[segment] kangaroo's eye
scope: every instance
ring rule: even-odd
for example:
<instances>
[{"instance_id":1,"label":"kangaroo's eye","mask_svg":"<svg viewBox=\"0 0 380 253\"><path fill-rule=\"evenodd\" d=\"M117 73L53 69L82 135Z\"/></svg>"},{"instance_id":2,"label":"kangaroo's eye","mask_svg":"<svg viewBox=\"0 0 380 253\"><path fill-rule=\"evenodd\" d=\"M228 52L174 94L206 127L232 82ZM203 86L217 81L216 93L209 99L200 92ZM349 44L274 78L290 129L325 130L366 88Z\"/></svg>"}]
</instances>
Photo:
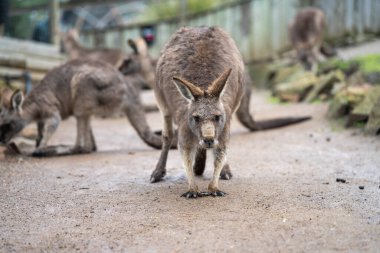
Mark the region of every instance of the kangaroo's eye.
<instances>
[{"instance_id":1,"label":"kangaroo's eye","mask_svg":"<svg viewBox=\"0 0 380 253\"><path fill-rule=\"evenodd\" d=\"M196 115L193 116L194 121L198 123L199 121L200 123L200 116Z\"/></svg>"},{"instance_id":2,"label":"kangaroo's eye","mask_svg":"<svg viewBox=\"0 0 380 253\"><path fill-rule=\"evenodd\" d=\"M220 121L221 117L221 115L215 115L214 117L214 121L216 121L216 122Z\"/></svg>"}]
</instances>

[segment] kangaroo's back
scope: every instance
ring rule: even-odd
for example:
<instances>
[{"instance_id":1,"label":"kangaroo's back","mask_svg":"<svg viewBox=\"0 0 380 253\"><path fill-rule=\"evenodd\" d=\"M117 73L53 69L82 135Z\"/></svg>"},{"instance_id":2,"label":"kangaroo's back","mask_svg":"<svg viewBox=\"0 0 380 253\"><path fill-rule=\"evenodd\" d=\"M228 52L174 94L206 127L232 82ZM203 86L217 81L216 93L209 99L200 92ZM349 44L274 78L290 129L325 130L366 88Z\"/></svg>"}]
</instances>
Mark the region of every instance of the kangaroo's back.
<instances>
[{"instance_id":1,"label":"kangaroo's back","mask_svg":"<svg viewBox=\"0 0 380 253\"><path fill-rule=\"evenodd\" d=\"M120 73L109 64L101 62L85 60L73 60L52 70L44 77L39 85L31 91L31 92L26 98L24 104L24 108L34 107L38 107L40 111L40 117L44 117L44 114L49 114L48 111L57 110L62 118L66 118L78 110L95 111L92 113L97 113L96 109L101 107L101 111L113 110L116 108L109 108L122 103L128 87L124 84L124 80Z\"/></svg>"},{"instance_id":2,"label":"kangaroo's back","mask_svg":"<svg viewBox=\"0 0 380 253\"><path fill-rule=\"evenodd\" d=\"M292 42L295 47L300 48L311 48L316 45L321 43L323 39L323 34L325 26L325 16L322 10L312 7L308 7L310 8L305 8L299 11L289 26L289 35Z\"/></svg>"},{"instance_id":3,"label":"kangaroo's back","mask_svg":"<svg viewBox=\"0 0 380 253\"><path fill-rule=\"evenodd\" d=\"M174 76L179 76L191 82L204 90L217 78L225 71L230 68L233 69L226 85L222 99L226 112L231 114L235 110L238 105L242 95L243 87L242 78L244 69L244 65L240 54L233 40L222 30L216 27L198 27L196 28L183 28L177 31L171 38L162 51L158 62L156 71L157 85L156 89L163 92L167 104L175 114L175 120L177 123L187 106L187 102L179 93L172 81Z\"/></svg>"}]
</instances>

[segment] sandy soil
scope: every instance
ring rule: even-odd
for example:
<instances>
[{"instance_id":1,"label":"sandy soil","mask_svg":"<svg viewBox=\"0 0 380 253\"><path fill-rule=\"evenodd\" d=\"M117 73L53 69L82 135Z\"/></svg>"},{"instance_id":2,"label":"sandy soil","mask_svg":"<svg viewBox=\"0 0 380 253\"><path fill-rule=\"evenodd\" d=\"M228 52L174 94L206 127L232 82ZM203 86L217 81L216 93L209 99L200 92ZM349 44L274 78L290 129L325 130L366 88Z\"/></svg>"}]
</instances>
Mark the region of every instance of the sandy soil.
<instances>
[{"instance_id":1,"label":"sandy soil","mask_svg":"<svg viewBox=\"0 0 380 253\"><path fill-rule=\"evenodd\" d=\"M147 147L138 137L126 119L94 119L93 126L99 150L93 154L67 157L40 159L35 158L0 156L0 252L290 252L380 252L380 143L378 137L367 137L357 130L341 130L327 121L325 117L327 105L321 104L276 105L267 103L267 93L257 92L253 95L252 109L257 119L291 115L313 115L311 121L285 128L263 132L250 133L237 122L233 122L229 159L234 175L231 181L221 181L221 189L229 194L225 197L207 197L190 200L179 197L188 187L178 150L169 153L168 172L163 183L149 184L149 177L159 157L159 151ZM51 144L73 144L75 136L75 122L73 118L62 123ZM205 190L213 172L209 162L205 175L197 179L201 188ZM161 120L158 112L149 114L149 121L154 129L161 129ZM347 179L346 183L336 183L336 178ZM145 99L152 98L152 93L144 94Z\"/></svg>"}]
</instances>

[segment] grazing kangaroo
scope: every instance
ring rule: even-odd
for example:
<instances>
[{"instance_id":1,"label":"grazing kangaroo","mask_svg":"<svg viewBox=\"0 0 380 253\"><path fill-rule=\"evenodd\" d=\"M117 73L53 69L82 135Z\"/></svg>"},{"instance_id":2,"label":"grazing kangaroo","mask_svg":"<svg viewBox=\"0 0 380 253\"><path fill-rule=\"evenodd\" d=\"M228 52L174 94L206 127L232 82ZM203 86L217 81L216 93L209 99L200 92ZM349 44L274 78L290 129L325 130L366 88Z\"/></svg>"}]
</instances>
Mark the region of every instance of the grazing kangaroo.
<instances>
[{"instance_id":1,"label":"grazing kangaroo","mask_svg":"<svg viewBox=\"0 0 380 253\"><path fill-rule=\"evenodd\" d=\"M38 134L34 156L41 156L64 155L96 151L96 145L90 123L91 115L98 114L104 116L120 111L124 112L143 141L150 146L159 149L162 145L161 137L153 133L148 126L138 92L131 84L125 81L121 73L109 64L100 61L78 60L72 60L48 72L39 85L34 88L24 99L21 91L16 91L11 96L9 91L4 92L2 98L2 107L0 115L0 142L7 143L28 124L32 122L37 122ZM59 147L48 147L47 142L56 130L61 120L65 119L73 114L77 121L77 137L75 146L67 148Z\"/></svg>"},{"instance_id":2,"label":"grazing kangaroo","mask_svg":"<svg viewBox=\"0 0 380 253\"><path fill-rule=\"evenodd\" d=\"M135 84L142 86L146 84L151 88L154 84L154 64L149 54L147 45L144 39L140 38L134 40L130 39L128 40L128 44L132 49L134 53L128 54L119 49L113 48L96 48L92 49L83 47L79 42L79 35L77 30L71 29L66 34L62 34L63 47L68 54L70 59L86 59L104 61L121 70L122 73L125 74L127 79Z\"/></svg>"},{"instance_id":3,"label":"grazing kangaroo","mask_svg":"<svg viewBox=\"0 0 380 253\"><path fill-rule=\"evenodd\" d=\"M321 59L321 53L328 57L335 56L336 52L331 48L329 48L327 44L323 43L324 37L324 33L326 25L326 20L325 15L322 10L313 7L309 7L303 9L299 11L295 17L291 22L288 27L288 33L291 43L293 47L296 51L298 60L304 65L305 69L310 70L316 67L316 65Z\"/></svg>"},{"instance_id":4,"label":"grazing kangaroo","mask_svg":"<svg viewBox=\"0 0 380 253\"><path fill-rule=\"evenodd\" d=\"M241 55L234 42L222 29L215 27L199 27L197 28L182 28L173 35L162 51L156 69L156 83L154 90L163 119L164 125L162 134L163 138L163 146L159 160L151 176L151 182L160 181L166 173L166 163L169 149L173 139L173 121L178 127L178 142L189 184L188 191L181 196L189 198L195 198L203 195L224 196L225 192L219 190L219 177L229 180L232 176L227 160L227 150L230 133L230 125L232 114L237 110L238 119L251 131L267 129L288 125L309 119L309 117L276 119L260 122L255 122L249 112L250 89L243 80L244 66ZM194 179L194 174L201 175L205 169L206 149L213 149L214 157L214 173L207 192L200 193Z\"/></svg>"}]
</instances>

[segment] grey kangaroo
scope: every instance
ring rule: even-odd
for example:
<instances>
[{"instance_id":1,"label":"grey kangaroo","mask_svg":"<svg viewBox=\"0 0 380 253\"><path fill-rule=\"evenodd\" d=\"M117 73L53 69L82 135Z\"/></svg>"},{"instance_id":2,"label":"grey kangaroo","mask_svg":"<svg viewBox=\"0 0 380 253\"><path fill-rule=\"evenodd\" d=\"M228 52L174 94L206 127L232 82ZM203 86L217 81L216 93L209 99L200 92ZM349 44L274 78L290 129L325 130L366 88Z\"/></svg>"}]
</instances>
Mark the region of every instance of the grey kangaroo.
<instances>
[{"instance_id":1,"label":"grey kangaroo","mask_svg":"<svg viewBox=\"0 0 380 253\"><path fill-rule=\"evenodd\" d=\"M36 143L36 149L32 155L37 156L44 156L63 155L92 152L97 149L90 123L91 116L97 114L105 116L120 111L124 112L143 141L150 146L159 149L162 145L161 137L151 131L147 123L139 95L130 83L126 82L120 72L110 65L101 61L73 60L48 72L39 85L34 88L24 99L22 92L17 91L12 94L8 91L4 92L2 96L2 106L0 116L0 142L7 143L28 124L32 122L37 122L38 136ZM77 139L74 147L57 147L47 146L48 141L57 128L61 120L65 119L73 114L77 121Z\"/></svg>"},{"instance_id":2,"label":"grey kangaroo","mask_svg":"<svg viewBox=\"0 0 380 253\"><path fill-rule=\"evenodd\" d=\"M300 10L295 17L288 26L288 30L289 38L293 47L296 51L298 60L304 65L305 69L309 70L316 66L316 65L321 59L321 53L328 57L337 55L334 49L330 48L327 44L323 42L324 38L324 33L326 25L326 19L325 15L323 11L317 8L312 7L308 7Z\"/></svg>"},{"instance_id":3,"label":"grey kangaroo","mask_svg":"<svg viewBox=\"0 0 380 253\"><path fill-rule=\"evenodd\" d=\"M146 42L142 38L134 39L136 40L129 39L128 44L132 49L134 53L128 54L117 48L87 48L82 46L79 41L79 35L77 30L71 29L66 34L62 34L62 41L64 50L68 53L70 59L86 59L103 61L108 63L121 70L123 74L127 75L127 80L132 82L141 86L146 84L150 87L152 87L154 83L154 64L152 59L149 54Z\"/></svg>"},{"instance_id":4,"label":"grey kangaroo","mask_svg":"<svg viewBox=\"0 0 380 253\"><path fill-rule=\"evenodd\" d=\"M215 27L200 27L196 28L182 28L174 34L161 52L156 71L156 83L154 90L164 122L163 133L163 146L159 160L151 176L151 182L160 181L166 173L166 163L170 146L174 136L173 132L173 121L178 127L178 142L189 184L188 191L181 195L187 198L194 198L205 195L222 196L227 194L219 189L219 178L230 179L232 175L227 160L227 150L230 133L230 124L232 115L236 110L239 121L251 131L268 129L288 125L309 119L309 117L287 118L255 122L249 112L250 90L243 81L244 65L240 54L233 40L222 29ZM206 149L212 149L214 154L214 173L207 192L199 192L193 175L202 175L205 169Z\"/></svg>"}]
</instances>

